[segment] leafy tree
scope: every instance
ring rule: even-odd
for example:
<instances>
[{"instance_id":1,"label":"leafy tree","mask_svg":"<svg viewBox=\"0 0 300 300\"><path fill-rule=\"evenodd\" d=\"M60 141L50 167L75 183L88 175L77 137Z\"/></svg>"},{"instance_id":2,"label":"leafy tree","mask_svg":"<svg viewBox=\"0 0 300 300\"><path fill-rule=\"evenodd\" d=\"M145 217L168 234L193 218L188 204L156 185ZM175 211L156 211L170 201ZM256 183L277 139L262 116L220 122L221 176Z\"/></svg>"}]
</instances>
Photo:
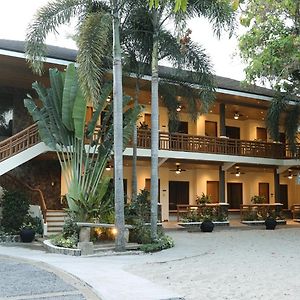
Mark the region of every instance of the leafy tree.
<instances>
[{"instance_id":1,"label":"leafy tree","mask_svg":"<svg viewBox=\"0 0 300 300\"><path fill-rule=\"evenodd\" d=\"M240 37L240 48L241 56L247 64L246 70L246 78L248 82L254 82L259 79L264 83L269 83L276 92L274 99L271 104L267 117L267 125L272 138L279 142L279 119L282 112L286 112L285 127L287 140L292 149L294 149L300 113L298 95L299 97L300 71L300 58L299 54L300 36L300 2L296 0L279 1L281 0L256 0L249 2L247 7L242 16L241 23L249 29L244 35ZM287 104L292 102L294 104L292 107Z\"/></svg>"},{"instance_id":2,"label":"leafy tree","mask_svg":"<svg viewBox=\"0 0 300 300\"><path fill-rule=\"evenodd\" d=\"M77 29L77 42L79 49L77 60L79 64L78 74L83 93L86 97L86 99L97 100L100 88L100 81L103 70L103 63L106 51L110 49L107 40L109 24L112 24L113 35L113 45L112 49L113 63L113 92L114 144L115 188L115 206L117 234L116 239L116 250L121 251L125 250L125 238L124 234L125 230L123 193L124 189L123 184L123 147L122 142L123 138L122 97L123 99L122 81L121 52L119 30L119 16L123 3L121 0L102 1L90 0L56 0L49 3L37 11L33 21L28 27L26 53L29 61L34 70L40 73L42 68L42 62L46 54L45 40L48 34L56 31L60 25L69 23L73 17L77 17L78 21Z\"/></svg>"}]
</instances>

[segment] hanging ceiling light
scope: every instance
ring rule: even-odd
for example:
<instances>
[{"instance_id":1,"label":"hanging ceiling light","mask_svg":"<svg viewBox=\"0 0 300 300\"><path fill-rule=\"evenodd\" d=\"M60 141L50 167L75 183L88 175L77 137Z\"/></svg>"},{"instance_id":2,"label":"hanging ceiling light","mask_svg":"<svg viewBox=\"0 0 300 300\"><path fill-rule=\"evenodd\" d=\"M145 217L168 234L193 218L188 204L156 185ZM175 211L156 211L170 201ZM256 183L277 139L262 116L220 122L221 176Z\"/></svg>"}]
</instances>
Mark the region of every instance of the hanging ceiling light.
<instances>
[{"instance_id":1,"label":"hanging ceiling light","mask_svg":"<svg viewBox=\"0 0 300 300\"><path fill-rule=\"evenodd\" d=\"M237 120L238 120L240 116L238 112L235 112L234 115L234 119Z\"/></svg>"},{"instance_id":2,"label":"hanging ceiling light","mask_svg":"<svg viewBox=\"0 0 300 300\"><path fill-rule=\"evenodd\" d=\"M177 112L180 112L182 108L181 104L180 106L179 104L176 109Z\"/></svg>"},{"instance_id":3,"label":"hanging ceiling light","mask_svg":"<svg viewBox=\"0 0 300 300\"><path fill-rule=\"evenodd\" d=\"M293 171L289 170L288 177L288 179L292 179L293 177L292 172Z\"/></svg>"},{"instance_id":4,"label":"hanging ceiling light","mask_svg":"<svg viewBox=\"0 0 300 300\"><path fill-rule=\"evenodd\" d=\"M178 165L175 172L177 175L181 173L181 167L180 169Z\"/></svg>"},{"instance_id":5,"label":"hanging ceiling light","mask_svg":"<svg viewBox=\"0 0 300 300\"><path fill-rule=\"evenodd\" d=\"M237 177L239 177L241 173L240 172L237 168L235 175Z\"/></svg>"},{"instance_id":6,"label":"hanging ceiling light","mask_svg":"<svg viewBox=\"0 0 300 300\"><path fill-rule=\"evenodd\" d=\"M110 171L112 169L112 165L108 162L105 169L108 171Z\"/></svg>"}]
</instances>

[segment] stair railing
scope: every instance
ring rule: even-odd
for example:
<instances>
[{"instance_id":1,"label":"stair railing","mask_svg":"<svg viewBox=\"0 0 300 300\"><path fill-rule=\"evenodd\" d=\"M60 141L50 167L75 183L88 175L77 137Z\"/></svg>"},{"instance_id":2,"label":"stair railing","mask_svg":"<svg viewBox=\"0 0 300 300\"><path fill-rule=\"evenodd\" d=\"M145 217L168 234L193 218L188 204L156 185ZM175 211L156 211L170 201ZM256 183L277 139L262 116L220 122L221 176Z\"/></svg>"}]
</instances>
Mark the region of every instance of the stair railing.
<instances>
[{"instance_id":1,"label":"stair railing","mask_svg":"<svg viewBox=\"0 0 300 300\"><path fill-rule=\"evenodd\" d=\"M11 175L7 173L4 175L8 177L12 180L25 187L32 192L36 192L39 196L39 204L41 208L42 213L44 221L44 223L47 223L47 209L45 199L43 193L40 189L36 188L32 188L31 186L24 182L14 176Z\"/></svg>"},{"instance_id":2,"label":"stair railing","mask_svg":"<svg viewBox=\"0 0 300 300\"><path fill-rule=\"evenodd\" d=\"M41 141L39 135L38 128L37 124L34 124L30 126L21 131L14 135L0 142L0 162L29 148L37 144Z\"/></svg>"}]
</instances>

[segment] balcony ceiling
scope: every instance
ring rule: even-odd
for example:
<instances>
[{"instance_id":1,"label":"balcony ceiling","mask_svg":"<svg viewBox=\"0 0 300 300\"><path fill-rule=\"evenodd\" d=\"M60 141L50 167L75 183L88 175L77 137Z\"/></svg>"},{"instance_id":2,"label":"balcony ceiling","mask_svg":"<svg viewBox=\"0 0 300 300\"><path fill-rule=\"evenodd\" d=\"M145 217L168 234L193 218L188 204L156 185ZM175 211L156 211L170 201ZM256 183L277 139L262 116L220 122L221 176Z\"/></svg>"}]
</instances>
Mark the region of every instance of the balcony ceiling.
<instances>
[{"instance_id":1,"label":"balcony ceiling","mask_svg":"<svg viewBox=\"0 0 300 300\"><path fill-rule=\"evenodd\" d=\"M30 90L33 82L36 81L42 82L45 86L49 85L48 76L46 71L41 77L33 74L24 59L2 55L0 56L0 88L18 88L26 90ZM266 112L269 105L268 101L257 100L235 95L230 95L219 93L217 96L217 102L210 108L210 113L219 114L219 105L221 102L226 104L226 119L233 119L234 112L238 112L240 116L239 120L244 120L251 119L264 121L266 116ZM145 105L151 105L150 82L147 80L141 80L141 91L140 102ZM136 80L133 78L127 78L125 91L134 98ZM52 64L45 63L45 70L56 67L62 70L66 67ZM187 112L186 105L183 104L183 108L182 112ZM111 80L111 73L106 77ZM159 105L163 105L162 101Z\"/></svg>"}]
</instances>

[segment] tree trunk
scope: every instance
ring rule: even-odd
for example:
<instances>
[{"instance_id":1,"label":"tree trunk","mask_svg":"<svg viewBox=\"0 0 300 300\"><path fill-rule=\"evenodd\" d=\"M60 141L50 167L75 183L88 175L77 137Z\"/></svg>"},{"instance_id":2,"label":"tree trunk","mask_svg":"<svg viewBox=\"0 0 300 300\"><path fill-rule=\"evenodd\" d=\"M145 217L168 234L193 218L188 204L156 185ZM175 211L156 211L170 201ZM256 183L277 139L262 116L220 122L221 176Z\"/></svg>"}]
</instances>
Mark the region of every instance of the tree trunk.
<instances>
[{"instance_id":1,"label":"tree trunk","mask_svg":"<svg viewBox=\"0 0 300 300\"><path fill-rule=\"evenodd\" d=\"M133 148L132 167L132 201L136 201L137 197L137 126L134 126L133 131L133 142L132 144ZM140 86L139 81L140 79L139 74L136 80L136 88L135 93L134 106L136 107L138 106L138 102L140 91Z\"/></svg>"},{"instance_id":2,"label":"tree trunk","mask_svg":"<svg viewBox=\"0 0 300 300\"><path fill-rule=\"evenodd\" d=\"M152 61L151 97L151 189L150 193L151 197L151 236L152 240L157 240L157 223L158 217L157 213L158 207L158 148L159 134L158 121L159 117L158 96L158 23L157 9L154 9L153 14L153 21L154 31L153 38Z\"/></svg>"},{"instance_id":3,"label":"tree trunk","mask_svg":"<svg viewBox=\"0 0 300 300\"><path fill-rule=\"evenodd\" d=\"M121 50L120 41L119 25L118 4L119 6L118 0L112 0L113 20L113 109L114 131L114 180L115 214L115 223L117 231L115 243L115 247L116 251L125 251L125 228L124 205L123 169L123 107L122 103L123 99L122 80Z\"/></svg>"}]
</instances>

